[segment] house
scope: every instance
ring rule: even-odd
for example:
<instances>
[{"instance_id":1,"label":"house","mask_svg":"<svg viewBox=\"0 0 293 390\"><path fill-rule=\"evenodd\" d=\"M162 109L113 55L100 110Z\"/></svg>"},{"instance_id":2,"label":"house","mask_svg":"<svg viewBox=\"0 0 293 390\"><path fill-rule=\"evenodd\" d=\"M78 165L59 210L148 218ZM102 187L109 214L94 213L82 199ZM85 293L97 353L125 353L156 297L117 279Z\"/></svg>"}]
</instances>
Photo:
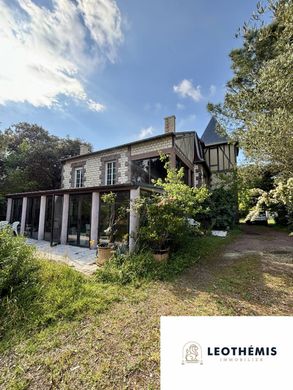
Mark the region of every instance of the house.
<instances>
[{"instance_id":1,"label":"house","mask_svg":"<svg viewBox=\"0 0 293 390\"><path fill-rule=\"evenodd\" d=\"M59 243L86 247L95 246L107 227L106 225L108 209L100 200L102 194L112 191L117 195L115 208L131 203L139 196L147 194L155 189L152 183L152 179L163 178L166 174L164 165L160 160L161 153L169 156L171 167L184 168L184 182L191 186L198 187L204 185L210 185L218 172L228 172L235 167L238 150L237 145L228 143L227 139L217 134L216 129L216 120L212 118L201 138L193 131L176 132L175 123L175 116L165 118L165 130L163 134L110 148L89 153L85 146L81 147L80 154L63 160L62 179L61 189L48 190L11 194L7 195L7 221L21 221L20 232L34 239L50 241L52 246ZM119 223L118 240L122 238L125 234L129 234L129 249L133 249L134 241L133 237L137 227L138 221L134 211L130 209L129 217Z\"/></svg>"}]
</instances>

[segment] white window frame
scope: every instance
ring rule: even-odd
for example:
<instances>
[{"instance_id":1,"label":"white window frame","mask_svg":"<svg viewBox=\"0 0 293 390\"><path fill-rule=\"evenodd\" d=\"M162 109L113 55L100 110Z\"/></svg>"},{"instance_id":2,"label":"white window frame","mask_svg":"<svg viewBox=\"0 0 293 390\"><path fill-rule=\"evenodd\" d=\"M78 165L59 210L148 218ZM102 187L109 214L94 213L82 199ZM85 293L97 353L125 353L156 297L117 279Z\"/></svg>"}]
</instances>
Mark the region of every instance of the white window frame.
<instances>
[{"instance_id":1,"label":"white window frame","mask_svg":"<svg viewBox=\"0 0 293 390\"><path fill-rule=\"evenodd\" d=\"M108 185L112 185L116 184L116 176L117 174L116 169L117 167L116 160L114 160L106 162L105 177L105 184ZM109 169L111 170L109 175L108 176L109 170ZM108 180L109 177L109 182Z\"/></svg>"},{"instance_id":2,"label":"white window frame","mask_svg":"<svg viewBox=\"0 0 293 390\"><path fill-rule=\"evenodd\" d=\"M80 188L83 187L83 168L79 167L80 168L75 168L75 186L76 188ZM80 172L79 177L78 176L78 172Z\"/></svg>"}]
</instances>

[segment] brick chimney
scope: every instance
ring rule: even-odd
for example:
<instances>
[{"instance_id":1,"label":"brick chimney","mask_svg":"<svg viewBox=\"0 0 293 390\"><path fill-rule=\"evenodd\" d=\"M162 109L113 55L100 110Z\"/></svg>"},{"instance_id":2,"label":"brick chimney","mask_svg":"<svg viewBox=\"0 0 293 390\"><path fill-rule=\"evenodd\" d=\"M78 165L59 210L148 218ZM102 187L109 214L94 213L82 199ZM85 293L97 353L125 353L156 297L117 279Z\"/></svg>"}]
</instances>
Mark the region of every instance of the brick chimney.
<instances>
[{"instance_id":1,"label":"brick chimney","mask_svg":"<svg viewBox=\"0 0 293 390\"><path fill-rule=\"evenodd\" d=\"M84 155L90 153L89 147L87 145L83 144L81 144L80 147L80 155Z\"/></svg>"},{"instance_id":2,"label":"brick chimney","mask_svg":"<svg viewBox=\"0 0 293 390\"><path fill-rule=\"evenodd\" d=\"M176 119L175 115L167 117L163 120L165 120L165 133L169 133L177 131L176 130Z\"/></svg>"}]
</instances>

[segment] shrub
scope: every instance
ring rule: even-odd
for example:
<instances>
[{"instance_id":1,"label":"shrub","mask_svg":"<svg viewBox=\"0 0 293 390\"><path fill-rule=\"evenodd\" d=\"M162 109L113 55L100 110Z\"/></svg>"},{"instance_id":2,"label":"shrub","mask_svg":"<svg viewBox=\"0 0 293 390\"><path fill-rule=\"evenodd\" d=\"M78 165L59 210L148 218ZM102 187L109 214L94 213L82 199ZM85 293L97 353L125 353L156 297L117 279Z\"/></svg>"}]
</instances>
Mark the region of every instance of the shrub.
<instances>
[{"instance_id":1,"label":"shrub","mask_svg":"<svg viewBox=\"0 0 293 390\"><path fill-rule=\"evenodd\" d=\"M25 286L34 281L35 272L37 268L34 258L34 249L25 243L25 239L20 236L14 237L11 228L7 228L0 231L0 297L11 294L12 292Z\"/></svg>"},{"instance_id":2,"label":"shrub","mask_svg":"<svg viewBox=\"0 0 293 390\"><path fill-rule=\"evenodd\" d=\"M160 265L155 262L151 253L147 251L129 255L116 255L104 264L103 268L97 270L96 276L97 280L101 282L122 284L133 283L138 282L144 279L156 279L156 277L159 273L159 269Z\"/></svg>"},{"instance_id":3,"label":"shrub","mask_svg":"<svg viewBox=\"0 0 293 390\"><path fill-rule=\"evenodd\" d=\"M275 180L274 188L269 191L265 191L258 189L253 189L259 194L256 205L252 208L246 219L250 220L259 214L260 210L261 211L267 210L273 213L277 212L278 216L276 218L277 223L289 226L287 227L292 231L293 229L293 179L292 177L286 180Z\"/></svg>"},{"instance_id":4,"label":"shrub","mask_svg":"<svg viewBox=\"0 0 293 390\"><path fill-rule=\"evenodd\" d=\"M212 191L210 199L210 215L212 227L220 229L225 229L230 228L234 226L237 212L237 202L236 195L234 189L217 188Z\"/></svg>"},{"instance_id":5,"label":"shrub","mask_svg":"<svg viewBox=\"0 0 293 390\"><path fill-rule=\"evenodd\" d=\"M140 226L138 235L140 247L146 247L155 251L158 251L177 246L190 229L188 222L188 218L196 219L197 214L205 212L203 205L209 194L206 187L194 188L190 187L183 182L184 173L183 168L178 170L170 167L169 162L166 162L165 167L167 174L165 180L159 179L153 183L158 187L158 193L153 193L148 197L142 197L138 199L135 206L140 216ZM164 161L166 157L161 155L161 160Z\"/></svg>"},{"instance_id":6,"label":"shrub","mask_svg":"<svg viewBox=\"0 0 293 390\"><path fill-rule=\"evenodd\" d=\"M175 252L171 253L170 258L165 262L160 263L154 260L152 253L148 251L127 255L118 255L107 261L103 267L97 270L96 275L96 279L100 282L108 283L125 284L131 283L136 284L144 281L157 280L170 280L201 259L219 250L220 247L227 242L217 237L208 236L196 237L192 235L187 235L182 239L180 247Z\"/></svg>"},{"instance_id":7,"label":"shrub","mask_svg":"<svg viewBox=\"0 0 293 390\"><path fill-rule=\"evenodd\" d=\"M233 227L237 220L237 210L238 206L237 197L237 185L236 172L232 172L229 174L215 174L215 178L213 180L213 187L209 196L204 203L203 208L209 210L206 213L199 215L197 219L202 225L205 230L214 229L228 229Z\"/></svg>"}]
</instances>

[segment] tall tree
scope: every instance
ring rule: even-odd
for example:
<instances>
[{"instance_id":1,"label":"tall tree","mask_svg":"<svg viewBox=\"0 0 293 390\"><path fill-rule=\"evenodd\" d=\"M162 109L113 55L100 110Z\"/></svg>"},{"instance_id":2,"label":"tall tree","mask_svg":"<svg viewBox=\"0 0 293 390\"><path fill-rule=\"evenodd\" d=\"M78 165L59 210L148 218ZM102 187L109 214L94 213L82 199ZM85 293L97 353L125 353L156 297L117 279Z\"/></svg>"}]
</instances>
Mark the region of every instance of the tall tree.
<instances>
[{"instance_id":1,"label":"tall tree","mask_svg":"<svg viewBox=\"0 0 293 390\"><path fill-rule=\"evenodd\" d=\"M268 0L265 6L258 4L257 11L249 23L245 24L240 34L243 40L243 47L231 51L230 55L234 76L227 84L227 88L224 103L215 105L209 103L208 108L217 118L222 127L232 138L238 140L247 157L259 164L269 164L274 165L283 177L287 178L293 175L293 38L293 0L286 0L272 1ZM267 24L263 22L269 13L273 20Z\"/></svg>"},{"instance_id":2,"label":"tall tree","mask_svg":"<svg viewBox=\"0 0 293 390\"><path fill-rule=\"evenodd\" d=\"M60 159L79 154L80 145L85 143L78 139L62 138L49 134L48 131L35 124L23 123L17 123L0 134L1 147L0 150L0 195L4 195L8 193L35 190L60 188L62 165ZM88 145L91 150L91 144Z\"/></svg>"}]
</instances>

